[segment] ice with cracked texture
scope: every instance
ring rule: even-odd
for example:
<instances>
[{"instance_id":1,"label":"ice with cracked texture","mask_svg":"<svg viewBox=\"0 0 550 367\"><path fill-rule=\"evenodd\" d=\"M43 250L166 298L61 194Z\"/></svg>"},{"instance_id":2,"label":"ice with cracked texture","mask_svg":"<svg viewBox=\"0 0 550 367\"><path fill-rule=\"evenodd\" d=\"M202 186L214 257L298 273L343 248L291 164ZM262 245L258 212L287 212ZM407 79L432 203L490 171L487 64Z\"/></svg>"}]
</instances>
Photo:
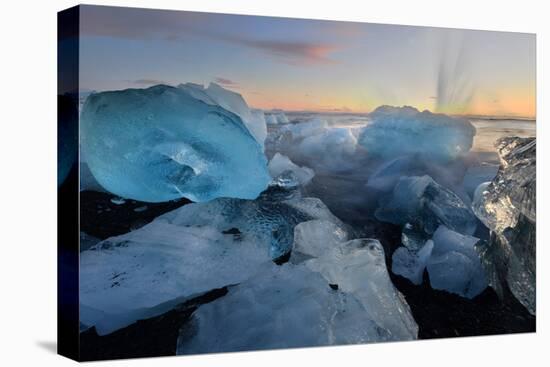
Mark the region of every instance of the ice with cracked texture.
<instances>
[{"instance_id":1,"label":"ice with cracked texture","mask_svg":"<svg viewBox=\"0 0 550 367\"><path fill-rule=\"evenodd\" d=\"M504 296L504 288L506 284L519 302L526 307L531 314L536 314L536 138L507 137L499 139L496 144L500 160L500 165L497 175L491 182L482 184L477 189L472 207L476 215L491 231L491 237L488 244L480 247L484 266L488 274L490 284L500 296Z\"/></svg>"},{"instance_id":2,"label":"ice with cracked texture","mask_svg":"<svg viewBox=\"0 0 550 367\"><path fill-rule=\"evenodd\" d=\"M332 221L322 220L313 220L299 223L294 230L293 257L299 254L314 257L320 257L327 251L332 248L337 246L348 239L348 234L345 228Z\"/></svg>"},{"instance_id":3,"label":"ice with cracked texture","mask_svg":"<svg viewBox=\"0 0 550 367\"><path fill-rule=\"evenodd\" d=\"M189 204L159 217L149 224L127 234L107 239L81 253L80 262L81 280L80 287L81 321L88 326L95 326L101 335L129 324L137 319L167 311L177 302L213 289L242 282L264 267L291 250L294 239L294 226L304 221L319 219L331 222L343 228L343 223L338 220L318 198L298 198L283 200L273 198L269 190L256 200L249 200L222 198L205 203Z\"/></svg>"},{"instance_id":4,"label":"ice with cracked texture","mask_svg":"<svg viewBox=\"0 0 550 367\"><path fill-rule=\"evenodd\" d=\"M354 296L369 313L371 318L380 328L389 331L392 340L411 340L417 337L418 327L402 294L393 286L387 270L383 248L379 240L366 238L347 240L350 234L342 225L334 222L330 223L319 219L299 224L295 229L294 249L291 261L296 264L304 264L310 269L321 274L329 284L333 284L340 291Z\"/></svg>"},{"instance_id":5,"label":"ice with cracked texture","mask_svg":"<svg viewBox=\"0 0 550 367\"><path fill-rule=\"evenodd\" d=\"M391 340L412 340L417 338L418 332L418 327L413 317L410 309L403 295L393 286L386 267L383 247L378 240L362 238L340 243L339 246L329 248L322 256L306 260L305 265L312 270L320 273L329 283L338 285L338 289L355 297L369 313L373 321L381 328L389 331L391 335Z\"/></svg>"},{"instance_id":6,"label":"ice with cracked texture","mask_svg":"<svg viewBox=\"0 0 550 367\"><path fill-rule=\"evenodd\" d=\"M201 306L192 316L190 325L186 325L181 329L177 345L177 354L188 354L305 347L344 344L352 344L393 340L389 331L379 327L363 304L351 294L332 289L321 275L308 269L303 265L286 264L280 267L272 265L249 280L229 289L229 294L208 304Z\"/></svg>"},{"instance_id":7,"label":"ice with cracked texture","mask_svg":"<svg viewBox=\"0 0 550 367\"><path fill-rule=\"evenodd\" d=\"M272 265L248 280L230 289L228 295L201 307L193 314L191 322L180 330L177 349L177 354L185 354L315 346L417 339L418 328L403 297L393 286L386 271L383 248L377 240L365 239L346 241L347 233L336 224L320 220L300 223L295 230L295 251L308 257L300 257L280 267Z\"/></svg>"}]
</instances>

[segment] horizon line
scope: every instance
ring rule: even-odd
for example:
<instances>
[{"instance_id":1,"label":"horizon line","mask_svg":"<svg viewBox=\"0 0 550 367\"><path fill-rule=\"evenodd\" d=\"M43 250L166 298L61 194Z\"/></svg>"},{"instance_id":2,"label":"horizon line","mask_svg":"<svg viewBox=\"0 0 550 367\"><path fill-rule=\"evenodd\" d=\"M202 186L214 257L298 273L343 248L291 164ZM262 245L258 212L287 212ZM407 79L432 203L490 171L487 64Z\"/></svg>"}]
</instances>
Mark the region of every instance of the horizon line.
<instances>
[{"instance_id":1,"label":"horizon line","mask_svg":"<svg viewBox=\"0 0 550 367\"><path fill-rule=\"evenodd\" d=\"M417 109L421 112L426 110L432 113L440 113L451 116L473 119L496 119L504 120L502 119L524 121L536 121L536 116L517 115L515 114L507 115L485 114L453 113L436 112L428 109L420 109L414 106L406 104L401 105L388 105L390 106L399 107L410 106ZM374 111L377 108L367 111L341 110L335 109L321 109L317 110L313 109L296 109L296 110L274 107L267 109L249 105L249 109L258 109L268 113L273 112L280 111L288 113L313 113L336 114L361 115L367 115ZM79 96L82 92L87 93L97 93L111 91L130 89L144 89L144 88L130 88L107 90L98 90L87 88L79 88L78 92ZM167 83L159 83L145 88L148 88L157 85L165 85L174 87L178 86ZM376 108L386 105L389 104L382 104ZM235 93L239 93L232 90L227 89Z\"/></svg>"}]
</instances>

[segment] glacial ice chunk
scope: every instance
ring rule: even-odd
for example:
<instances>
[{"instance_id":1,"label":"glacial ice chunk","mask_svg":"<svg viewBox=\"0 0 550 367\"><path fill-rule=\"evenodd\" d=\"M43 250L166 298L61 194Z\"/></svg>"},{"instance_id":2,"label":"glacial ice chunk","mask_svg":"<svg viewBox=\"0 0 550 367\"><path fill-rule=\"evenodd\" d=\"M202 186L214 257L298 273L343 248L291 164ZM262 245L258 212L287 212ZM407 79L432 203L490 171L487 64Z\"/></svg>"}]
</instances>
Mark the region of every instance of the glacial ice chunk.
<instances>
[{"instance_id":1,"label":"glacial ice chunk","mask_svg":"<svg viewBox=\"0 0 550 367\"><path fill-rule=\"evenodd\" d=\"M267 168L267 162L260 144L253 137L239 116L217 105L208 104L195 97L186 89L159 85L149 88L97 93L88 97L81 115L81 146L90 170L101 186L118 196L149 202L159 202L186 197L194 201L205 201L220 197L232 197L254 199L265 189L270 180Z\"/></svg>"},{"instance_id":2,"label":"glacial ice chunk","mask_svg":"<svg viewBox=\"0 0 550 367\"><path fill-rule=\"evenodd\" d=\"M392 272L395 274L400 275L410 280L413 284L420 285L423 280L423 274L428 260L432 252L434 245L432 240L427 240L423 246L415 250L410 249L404 246L401 246L395 250L392 256Z\"/></svg>"},{"instance_id":3,"label":"glacial ice chunk","mask_svg":"<svg viewBox=\"0 0 550 367\"><path fill-rule=\"evenodd\" d=\"M155 316L155 308L158 313L166 312L174 305L189 297L217 288L243 281L260 268L262 263L270 261L265 247L247 238L237 238L232 234L225 234L218 229L211 226L182 226L173 224L163 219L157 219L149 224L137 230L121 236L110 238L81 253L80 260L80 288L81 320L84 324L95 327L100 335L106 334L131 323L140 318Z\"/></svg>"},{"instance_id":4,"label":"glacial ice chunk","mask_svg":"<svg viewBox=\"0 0 550 367\"><path fill-rule=\"evenodd\" d=\"M213 353L238 351L364 343L393 340L394 336L389 331L379 327L373 319L369 310L351 294L333 288L318 274L301 265L286 264L280 267L272 265L245 282L230 288L227 295L212 302L201 306L192 316L190 323L181 328L177 346L177 354Z\"/></svg>"},{"instance_id":5,"label":"glacial ice chunk","mask_svg":"<svg viewBox=\"0 0 550 367\"><path fill-rule=\"evenodd\" d=\"M475 273L478 270L469 258L460 252L451 251L439 256L431 258L427 267L431 285L433 289L445 290L468 298L472 298L482 292L487 287L483 283L479 284L472 283L477 277Z\"/></svg>"},{"instance_id":6,"label":"glacial ice chunk","mask_svg":"<svg viewBox=\"0 0 550 367\"><path fill-rule=\"evenodd\" d=\"M391 192L401 177L406 176L420 176L426 174L427 172L424 162L417 154L408 156L395 158L381 164L370 176L367 183L367 188L375 189L381 192Z\"/></svg>"},{"instance_id":7,"label":"glacial ice chunk","mask_svg":"<svg viewBox=\"0 0 550 367\"><path fill-rule=\"evenodd\" d=\"M333 223L342 228L346 228L318 198L298 198L281 201L268 190L257 201L221 198L204 203L189 204L159 217L152 222L132 232L105 240L80 254L80 297L82 322L90 326L96 326L100 334L108 333L142 318L165 312L175 305L212 289L240 283L290 251L294 240L294 228L298 223L317 219Z\"/></svg>"},{"instance_id":8,"label":"glacial ice chunk","mask_svg":"<svg viewBox=\"0 0 550 367\"><path fill-rule=\"evenodd\" d=\"M303 263L310 269L321 274L331 286L356 298L370 315L372 319L380 329L385 330L391 335L388 340L409 340L417 338L418 328L404 297L395 288L390 280L385 261L384 251L379 241L374 239L364 239L347 240L351 234L344 226L333 221L319 220L305 221L295 227L294 236L294 245L291 262L297 264Z\"/></svg>"},{"instance_id":9,"label":"glacial ice chunk","mask_svg":"<svg viewBox=\"0 0 550 367\"><path fill-rule=\"evenodd\" d=\"M316 171L343 171L348 170L355 160L357 141L350 128L339 128L329 127L297 140L293 140L288 144L292 146L291 150L295 156L304 161L311 162L311 164ZM305 133L305 130L300 130L300 134Z\"/></svg>"},{"instance_id":10,"label":"glacial ice chunk","mask_svg":"<svg viewBox=\"0 0 550 367\"><path fill-rule=\"evenodd\" d=\"M254 109L250 109L243 97L237 93L226 89L215 83L210 83L206 89L202 84L189 83L184 84L180 84L178 88L188 91L190 94L206 103L214 106L218 105L227 110L239 116L249 131L263 148L265 139L267 135L267 128L265 118L263 111Z\"/></svg>"},{"instance_id":11,"label":"glacial ice chunk","mask_svg":"<svg viewBox=\"0 0 550 367\"><path fill-rule=\"evenodd\" d=\"M361 145L366 148L370 155L387 158L419 153L433 159L437 158L444 161L451 160L468 152L471 148L476 131L473 125L466 119L439 114L435 114L426 110L421 112L414 108L408 106L402 107L380 106L368 116L372 119L363 129L358 140Z\"/></svg>"},{"instance_id":12,"label":"glacial ice chunk","mask_svg":"<svg viewBox=\"0 0 550 367\"><path fill-rule=\"evenodd\" d=\"M479 246L484 266L488 275L490 285L502 298L506 284L514 296L532 315L536 314L536 138L509 137L500 139L496 144L500 159L500 165L497 175L490 183L482 185L477 189L472 207L476 215L491 231L490 242L485 246Z\"/></svg>"},{"instance_id":13,"label":"glacial ice chunk","mask_svg":"<svg viewBox=\"0 0 550 367\"><path fill-rule=\"evenodd\" d=\"M285 124L289 123L289 119L283 111L270 111L272 112L268 112L265 114L267 123L272 125L279 124Z\"/></svg>"},{"instance_id":14,"label":"glacial ice chunk","mask_svg":"<svg viewBox=\"0 0 550 367\"><path fill-rule=\"evenodd\" d=\"M434 234L433 239L434 244L432 253L427 263L427 268L432 288L436 289L445 290L468 298L472 298L481 293L487 286L487 279L481 263L479 255L474 246L479 242L479 239L474 237L460 234L442 225L437 230Z\"/></svg>"},{"instance_id":15,"label":"glacial ice chunk","mask_svg":"<svg viewBox=\"0 0 550 367\"><path fill-rule=\"evenodd\" d=\"M292 256L305 255L311 257L319 257L344 242L348 239L348 235L347 231L336 223L325 220L313 220L298 224L294 229L294 240Z\"/></svg>"},{"instance_id":16,"label":"glacial ice chunk","mask_svg":"<svg viewBox=\"0 0 550 367\"><path fill-rule=\"evenodd\" d=\"M501 162L499 170L494 180L487 184L482 184L477 188L472 206L475 213L482 222L490 229L497 232L502 232L507 228L515 226L520 215L525 215L531 222L536 222L536 202L535 198L536 184L536 140L532 138L503 138L497 143Z\"/></svg>"},{"instance_id":17,"label":"glacial ice chunk","mask_svg":"<svg viewBox=\"0 0 550 367\"><path fill-rule=\"evenodd\" d=\"M290 133L293 139L302 139L311 136L316 135L325 131L328 127L328 123L324 120L318 118L314 118L307 121L288 125L284 126L282 131Z\"/></svg>"},{"instance_id":18,"label":"glacial ice chunk","mask_svg":"<svg viewBox=\"0 0 550 367\"><path fill-rule=\"evenodd\" d=\"M427 269L432 288L451 292L469 298L473 298L484 290L487 286L487 278L481 264L479 255L476 246L480 240L474 237L461 234L451 230L444 225L440 225L430 240L425 240L425 234L416 231L406 224L402 234L402 242L404 246L399 247L392 255L392 272L408 279L418 285L422 283L424 270Z\"/></svg>"},{"instance_id":19,"label":"glacial ice chunk","mask_svg":"<svg viewBox=\"0 0 550 367\"><path fill-rule=\"evenodd\" d=\"M444 162L416 153L414 154L402 156L388 160L383 160L368 177L367 188L376 190L382 193L391 192L401 177L406 176L421 176L428 175L435 181L441 185L453 189L455 193L464 200L470 201L470 198L465 195L462 191L461 184L467 169L463 161L458 159L451 162Z\"/></svg>"},{"instance_id":20,"label":"glacial ice chunk","mask_svg":"<svg viewBox=\"0 0 550 367\"><path fill-rule=\"evenodd\" d=\"M107 192L97 181L91 172L86 162L82 160L82 153L81 158L79 166L79 175L80 191L90 191L103 192Z\"/></svg>"},{"instance_id":21,"label":"glacial ice chunk","mask_svg":"<svg viewBox=\"0 0 550 367\"><path fill-rule=\"evenodd\" d=\"M477 188L481 184L485 182L489 182L494 179L497 173L498 169L498 165L494 164L485 163L478 165L470 166L465 173L462 185L467 194L472 198L475 196L475 192Z\"/></svg>"},{"instance_id":22,"label":"glacial ice chunk","mask_svg":"<svg viewBox=\"0 0 550 367\"><path fill-rule=\"evenodd\" d=\"M290 171L295 175L300 185L304 186L308 184L314 176L315 174L313 170L307 167L301 167L295 164L287 157L277 152L270 161L268 165L268 169L271 176L275 179L285 172Z\"/></svg>"},{"instance_id":23,"label":"glacial ice chunk","mask_svg":"<svg viewBox=\"0 0 550 367\"><path fill-rule=\"evenodd\" d=\"M300 143L299 148L304 156L311 158L319 157L317 158L323 161L323 164L328 164L336 167L341 160L352 157L355 153L357 141L349 128L328 128L321 133L313 135L307 137Z\"/></svg>"},{"instance_id":24,"label":"glacial ice chunk","mask_svg":"<svg viewBox=\"0 0 550 367\"><path fill-rule=\"evenodd\" d=\"M482 183L475 189L472 202L472 209L475 214L483 223L488 229L503 231L504 229L514 225L517 218L514 214L515 209L509 202L499 208L502 214L500 217L494 215L489 211L493 211L493 207L485 208L485 197L489 196L490 192L488 190L491 183L490 181Z\"/></svg>"},{"instance_id":25,"label":"glacial ice chunk","mask_svg":"<svg viewBox=\"0 0 550 367\"><path fill-rule=\"evenodd\" d=\"M413 225L409 223L407 223L402 227L401 240L402 245L412 251L416 251L423 247L425 243L428 239L428 235L424 232L422 228L418 228Z\"/></svg>"},{"instance_id":26,"label":"glacial ice chunk","mask_svg":"<svg viewBox=\"0 0 550 367\"><path fill-rule=\"evenodd\" d=\"M275 125L279 123L274 115L266 114L265 113L265 118L266 124L271 125Z\"/></svg>"},{"instance_id":27,"label":"glacial ice chunk","mask_svg":"<svg viewBox=\"0 0 550 367\"><path fill-rule=\"evenodd\" d=\"M326 279L328 283L337 285L339 290L354 296L370 314L372 319L380 328L389 331L391 340L412 340L417 338L418 327L402 294L397 291L391 282L386 266L383 247L377 239L356 239L341 243L339 246L328 249L322 256L304 261L305 265L312 270L318 272Z\"/></svg>"},{"instance_id":28,"label":"glacial ice chunk","mask_svg":"<svg viewBox=\"0 0 550 367\"><path fill-rule=\"evenodd\" d=\"M284 124L289 123L289 119L288 118L284 112L281 111L276 114L277 120L279 124Z\"/></svg>"},{"instance_id":29,"label":"glacial ice chunk","mask_svg":"<svg viewBox=\"0 0 550 367\"><path fill-rule=\"evenodd\" d=\"M285 194L301 195L300 187L301 183L299 179L293 171L286 170L274 178L270 183L270 187L277 187L283 189Z\"/></svg>"},{"instance_id":30,"label":"glacial ice chunk","mask_svg":"<svg viewBox=\"0 0 550 367\"><path fill-rule=\"evenodd\" d=\"M318 118L314 118L309 120L288 124L276 131L268 137L267 143L272 150L285 152L294 162L307 162L316 172L321 171L344 171L357 166L358 159L364 157L357 154L357 139L353 128L349 127L330 127L327 121Z\"/></svg>"},{"instance_id":31,"label":"glacial ice chunk","mask_svg":"<svg viewBox=\"0 0 550 367\"><path fill-rule=\"evenodd\" d=\"M346 241L347 233L334 223L321 220L300 223L295 229L295 246L293 251L309 257L278 267L272 265L243 283L229 289L229 295L202 306L193 314L190 325L184 326L180 331L177 354L186 354L313 346L417 339L418 328L403 297L393 286L387 273L382 246L377 240L365 239Z\"/></svg>"},{"instance_id":32,"label":"glacial ice chunk","mask_svg":"<svg viewBox=\"0 0 550 367\"><path fill-rule=\"evenodd\" d=\"M255 201L223 198L207 203L185 205L185 210L170 213L173 222L179 225L212 226L221 231L236 227L242 235L253 239L264 246L267 254L275 260L291 251L294 240L294 228L299 223L315 219L320 219L332 222L344 228L344 224L330 212L328 208L318 198L292 198L288 200L280 200L277 186L271 188Z\"/></svg>"},{"instance_id":33,"label":"glacial ice chunk","mask_svg":"<svg viewBox=\"0 0 550 367\"><path fill-rule=\"evenodd\" d=\"M382 221L402 225L409 223L413 224L419 228L423 228L426 233L432 234L441 223L458 232L466 234L473 234L477 225L476 219L471 210L456 194L435 182L430 176L415 177L417 176L400 178L391 195L382 199L378 208L375 213L376 218Z\"/></svg>"}]
</instances>

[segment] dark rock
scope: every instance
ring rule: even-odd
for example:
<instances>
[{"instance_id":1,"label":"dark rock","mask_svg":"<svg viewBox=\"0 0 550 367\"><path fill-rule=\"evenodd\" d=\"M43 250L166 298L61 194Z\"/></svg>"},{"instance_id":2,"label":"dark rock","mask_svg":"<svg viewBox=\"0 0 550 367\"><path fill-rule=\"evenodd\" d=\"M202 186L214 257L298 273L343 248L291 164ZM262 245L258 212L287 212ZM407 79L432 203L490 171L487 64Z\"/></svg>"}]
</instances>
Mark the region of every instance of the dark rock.
<instances>
[{"instance_id":1,"label":"dark rock","mask_svg":"<svg viewBox=\"0 0 550 367\"><path fill-rule=\"evenodd\" d=\"M397 289L404 295L407 302L419 327L419 339L506 334L532 332L536 332L536 318L532 315L513 297L505 298L503 302L491 288L487 288L479 295L470 300L444 291L435 290L430 287L428 278L420 285L415 285L407 279L390 273L393 282ZM425 271L424 278L429 277Z\"/></svg>"},{"instance_id":2,"label":"dark rock","mask_svg":"<svg viewBox=\"0 0 550 367\"><path fill-rule=\"evenodd\" d=\"M273 262L277 265L282 265L286 263L290 260L291 252L289 251L283 255L273 260Z\"/></svg>"},{"instance_id":3,"label":"dark rock","mask_svg":"<svg viewBox=\"0 0 550 367\"><path fill-rule=\"evenodd\" d=\"M222 231L223 234L230 234L237 235L241 234L240 230L237 228L233 228L226 230Z\"/></svg>"},{"instance_id":4,"label":"dark rock","mask_svg":"<svg viewBox=\"0 0 550 367\"><path fill-rule=\"evenodd\" d=\"M88 235L102 239L130 232L147 224L160 215L178 208L192 202L184 198L179 200L160 203L144 203L139 201L127 200L121 204L115 204L110 200L117 197L109 193L92 191L82 191L80 194L80 230ZM143 211L135 211L135 209L145 206L147 204L147 210ZM98 213L98 208L102 208L101 213Z\"/></svg>"}]
</instances>

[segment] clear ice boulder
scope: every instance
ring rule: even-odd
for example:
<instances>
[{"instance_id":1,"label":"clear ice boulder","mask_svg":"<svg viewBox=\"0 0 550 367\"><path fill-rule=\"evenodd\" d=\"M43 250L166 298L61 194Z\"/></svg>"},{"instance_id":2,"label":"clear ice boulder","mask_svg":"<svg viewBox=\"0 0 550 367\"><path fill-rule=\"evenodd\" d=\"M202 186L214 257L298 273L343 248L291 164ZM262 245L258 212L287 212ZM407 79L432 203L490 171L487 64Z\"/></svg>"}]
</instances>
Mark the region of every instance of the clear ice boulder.
<instances>
[{"instance_id":1,"label":"clear ice boulder","mask_svg":"<svg viewBox=\"0 0 550 367\"><path fill-rule=\"evenodd\" d=\"M131 89L93 94L86 99L81 116L81 147L90 171L101 186L117 196L148 202L161 202L185 197L193 201L206 201L221 197L230 197L254 199L266 188L270 178L262 146L247 127L242 118L217 104L207 103L187 89L159 85L145 89ZM234 106L239 100L228 99L227 106Z\"/></svg>"}]
</instances>

